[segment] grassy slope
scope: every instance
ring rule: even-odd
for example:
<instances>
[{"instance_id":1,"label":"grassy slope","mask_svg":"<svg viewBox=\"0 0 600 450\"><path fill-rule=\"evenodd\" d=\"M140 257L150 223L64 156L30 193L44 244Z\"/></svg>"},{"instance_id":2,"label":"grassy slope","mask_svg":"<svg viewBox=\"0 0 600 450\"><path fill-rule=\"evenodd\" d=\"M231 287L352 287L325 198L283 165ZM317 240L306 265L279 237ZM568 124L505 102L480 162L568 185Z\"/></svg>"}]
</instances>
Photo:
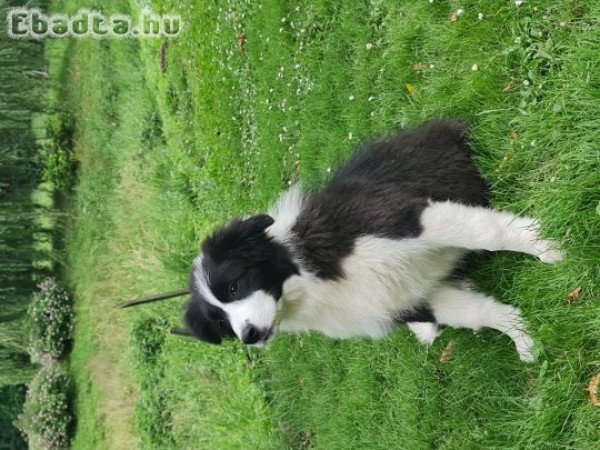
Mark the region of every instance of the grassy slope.
<instances>
[{"instance_id":1,"label":"grassy slope","mask_svg":"<svg viewBox=\"0 0 600 450\"><path fill-rule=\"evenodd\" d=\"M73 102L79 105L82 180L78 191L76 231L72 237L73 278L79 297L79 319L73 365L78 380L80 423L75 446L86 449L90 442L127 446L136 440L130 423L135 422L143 447L206 448L290 447L341 448L591 448L599 444L598 413L587 401L584 389L591 375L599 371L598 216L600 79L595 56L600 48L599 9L588 2L533 2L522 7L491 1L438 2L414 1L400 7L388 2L261 2L261 8L242 2L153 2L155 10L179 12L189 21L189 29L168 47L166 74L160 72L158 58L160 42L142 41L140 62L135 44L86 42L76 45ZM182 285L201 238L212 225L234 215L261 210L298 176L310 183L320 182L360 139L433 116L460 116L473 121L483 169L493 185L495 206L542 218L546 234L563 242L569 260L551 268L521 255L498 254L477 266L475 277L483 290L521 308L539 342L539 364L522 366L508 340L489 330L477 334L448 329L430 350L422 347L403 330L383 341L334 342L316 335L281 336L267 352L247 352L234 342L215 349L163 334L169 325L177 323L180 309L172 303L118 316L109 307L117 299ZM440 354L451 339L456 343L451 362L439 363ZM576 304L568 306L565 295L578 285L584 292ZM458 6L466 11L456 23L447 19Z\"/></svg>"}]
</instances>

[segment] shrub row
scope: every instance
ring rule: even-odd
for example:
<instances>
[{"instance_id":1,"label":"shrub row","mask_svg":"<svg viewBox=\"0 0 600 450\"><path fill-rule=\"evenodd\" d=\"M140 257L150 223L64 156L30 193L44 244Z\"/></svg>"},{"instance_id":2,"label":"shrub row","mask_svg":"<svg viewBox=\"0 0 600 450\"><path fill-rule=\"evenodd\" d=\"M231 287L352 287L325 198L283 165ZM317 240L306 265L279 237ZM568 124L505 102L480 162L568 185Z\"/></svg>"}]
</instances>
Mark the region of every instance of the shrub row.
<instances>
[{"instance_id":1,"label":"shrub row","mask_svg":"<svg viewBox=\"0 0 600 450\"><path fill-rule=\"evenodd\" d=\"M73 317L71 297L53 278L47 278L38 285L39 290L35 292L28 309L31 326L29 351L33 361L41 364L40 369L29 384L23 409L15 424L25 435L29 442L29 449L60 450L69 448L69 440L74 422L70 405L72 382L60 362L67 354L71 343L73 330Z\"/></svg>"}]
</instances>

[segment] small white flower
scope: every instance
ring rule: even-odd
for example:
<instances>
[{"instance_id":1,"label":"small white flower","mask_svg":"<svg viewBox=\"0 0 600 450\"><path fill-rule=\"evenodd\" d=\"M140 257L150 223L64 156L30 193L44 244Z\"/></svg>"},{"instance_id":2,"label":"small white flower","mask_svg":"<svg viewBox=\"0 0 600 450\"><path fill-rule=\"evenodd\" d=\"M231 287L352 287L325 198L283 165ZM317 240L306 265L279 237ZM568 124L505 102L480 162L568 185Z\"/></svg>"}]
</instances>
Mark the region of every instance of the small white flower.
<instances>
[{"instance_id":1,"label":"small white flower","mask_svg":"<svg viewBox=\"0 0 600 450\"><path fill-rule=\"evenodd\" d=\"M369 96L368 99L369 102L371 102L376 98L373 96Z\"/></svg>"},{"instance_id":2,"label":"small white flower","mask_svg":"<svg viewBox=\"0 0 600 450\"><path fill-rule=\"evenodd\" d=\"M331 167L329 167L325 170L329 173L331 172Z\"/></svg>"},{"instance_id":3,"label":"small white flower","mask_svg":"<svg viewBox=\"0 0 600 450\"><path fill-rule=\"evenodd\" d=\"M367 43L366 45L366 49L369 50L373 47L373 44L371 43Z\"/></svg>"},{"instance_id":4,"label":"small white flower","mask_svg":"<svg viewBox=\"0 0 600 450\"><path fill-rule=\"evenodd\" d=\"M559 25L562 29L563 28L566 26L566 22L563 21L559 23Z\"/></svg>"},{"instance_id":5,"label":"small white flower","mask_svg":"<svg viewBox=\"0 0 600 450\"><path fill-rule=\"evenodd\" d=\"M515 0L515 4L517 7L521 6L524 2L524 0Z\"/></svg>"},{"instance_id":6,"label":"small white flower","mask_svg":"<svg viewBox=\"0 0 600 450\"><path fill-rule=\"evenodd\" d=\"M479 14L478 12L478 20L480 20L480 21L484 19L484 14L480 12Z\"/></svg>"},{"instance_id":7,"label":"small white flower","mask_svg":"<svg viewBox=\"0 0 600 450\"><path fill-rule=\"evenodd\" d=\"M455 13L456 16L459 17L462 15L463 15L464 11L463 9L457 9Z\"/></svg>"},{"instance_id":8,"label":"small white flower","mask_svg":"<svg viewBox=\"0 0 600 450\"><path fill-rule=\"evenodd\" d=\"M350 95L349 98L350 101L352 101L356 98L352 95Z\"/></svg>"},{"instance_id":9,"label":"small white flower","mask_svg":"<svg viewBox=\"0 0 600 450\"><path fill-rule=\"evenodd\" d=\"M523 84L524 86L528 86L530 85L530 81L526 79L527 80L523 80Z\"/></svg>"},{"instance_id":10,"label":"small white flower","mask_svg":"<svg viewBox=\"0 0 600 450\"><path fill-rule=\"evenodd\" d=\"M434 69L435 67L435 65L434 64L430 64L429 67L430 69Z\"/></svg>"},{"instance_id":11,"label":"small white flower","mask_svg":"<svg viewBox=\"0 0 600 450\"><path fill-rule=\"evenodd\" d=\"M351 140L353 139L353 134L354 133L350 132L348 134L348 139Z\"/></svg>"},{"instance_id":12,"label":"small white flower","mask_svg":"<svg viewBox=\"0 0 600 450\"><path fill-rule=\"evenodd\" d=\"M285 23L286 22L286 18L284 16L281 20L282 23Z\"/></svg>"},{"instance_id":13,"label":"small white flower","mask_svg":"<svg viewBox=\"0 0 600 450\"><path fill-rule=\"evenodd\" d=\"M515 44L519 44L521 43L521 39L520 37L516 37L514 41Z\"/></svg>"},{"instance_id":14,"label":"small white flower","mask_svg":"<svg viewBox=\"0 0 600 450\"><path fill-rule=\"evenodd\" d=\"M477 64L473 64L471 68L472 71L478 71L478 69L479 69Z\"/></svg>"}]
</instances>

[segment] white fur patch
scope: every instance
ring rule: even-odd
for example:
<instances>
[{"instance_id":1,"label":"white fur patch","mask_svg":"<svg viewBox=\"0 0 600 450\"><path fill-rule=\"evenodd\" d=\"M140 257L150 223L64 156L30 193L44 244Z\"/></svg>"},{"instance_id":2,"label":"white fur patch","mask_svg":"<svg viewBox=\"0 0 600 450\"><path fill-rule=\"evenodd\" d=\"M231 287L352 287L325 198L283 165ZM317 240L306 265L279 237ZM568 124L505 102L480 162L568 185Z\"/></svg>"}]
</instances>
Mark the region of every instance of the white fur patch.
<instances>
[{"instance_id":1,"label":"white fur patch","mask_svg":"<svg viewBox=\"0 0 600 450\"><path fill-rule=\"evenodd\" d=\"M278 241L282 243L286 242L290 234L291 229L295 223L297 218L301 211L303 202L303 194L301 184L296 184L283 194L278 201L274 204L270 210L270 214L275 220L274 224L267 229L267 233L273 237Z\"/></svg>"}]
</instances>

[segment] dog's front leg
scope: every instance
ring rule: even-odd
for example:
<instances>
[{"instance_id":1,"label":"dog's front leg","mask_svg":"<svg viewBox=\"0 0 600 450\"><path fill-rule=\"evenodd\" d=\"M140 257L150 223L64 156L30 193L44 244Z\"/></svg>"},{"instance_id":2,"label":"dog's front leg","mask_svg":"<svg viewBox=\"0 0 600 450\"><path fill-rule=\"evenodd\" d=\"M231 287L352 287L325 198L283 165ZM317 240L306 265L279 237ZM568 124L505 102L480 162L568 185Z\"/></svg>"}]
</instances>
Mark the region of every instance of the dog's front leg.
<instances>
[{"instance_id":1,"label":"dog's front leg","mask_svg":"<svg viewBox=\"0 0 600 450\"><path fill-rule=\"evenodd\" d=\"M422 212L421 221L423 231L420 238L429 243L443 247L456 247L474 250L488 250L492 251L503 250L522 252L536 256L543 262L552 263L562 260L564 255L555 241L541 238L539 232L539 222L535 219L517 216L511 213L498 211L487 208L468 206L451 202L433 202Z\"/></svg>"}]
</instances>

